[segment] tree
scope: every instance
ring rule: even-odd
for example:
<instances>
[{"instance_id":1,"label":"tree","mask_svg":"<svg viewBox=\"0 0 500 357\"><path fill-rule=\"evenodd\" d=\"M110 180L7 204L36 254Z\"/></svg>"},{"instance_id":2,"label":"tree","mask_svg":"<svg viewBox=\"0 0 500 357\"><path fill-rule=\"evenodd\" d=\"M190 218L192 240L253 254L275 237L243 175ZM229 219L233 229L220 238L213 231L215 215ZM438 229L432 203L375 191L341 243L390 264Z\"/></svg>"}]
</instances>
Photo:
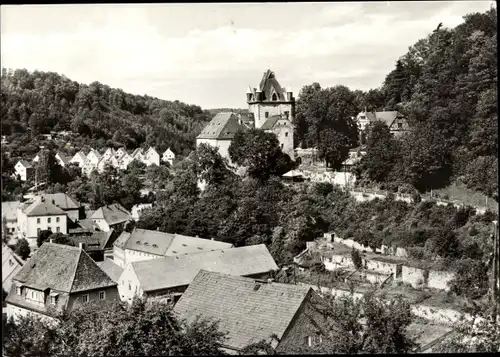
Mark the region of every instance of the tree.
<instances>
[{"instance_id":1,"label":"tree","mask_svg":"<svg viewBox=\"0 0 500 357\"><path fill-rule=\"evenodd\" d=\"M241 131L235 134L235 141L232 141L228 151L232 162L238 165L246 167L249 176L262 181L266 181L272 176L280 176L290 170L294 166L287 167L283 165L283 158L284 154L279 147L279 142L274 133L265 132L259 129L251 129L246 131Z\"/></svg>"},{"instance_id":2,"label":"tree","mask_svg":"<svg viewBox=\"0 0 500 357\"><path fill-rule=\"evenodd\" d=\"M170 174L168 167L161 165L159 166L155 165L151 165L146 168L145 178L152 184L152 189L154 190L157 188L164 188L169 180Z\"/></svg>"},{"instance_id":3,"label":"tree","mask_svg":"<svg viewBox=\"0 0 500 357\"><path fill-rule=\"evenodd\" d=\"M343 134L338 132L333 129L328 128L323 130L319 133L318 153L321 160L325 160L326 164L331 168L335 170L339 169L342 163L348 156L349 150L352 144L348 137Z\"/></svg>"},{"instance_id":4,"label":"tree","mask_svg":"<svg viewBox=\"0 0 500 357\"><path fill-rule=\"evenodd\" d=\"M22 238L17 242L15 247L14 252L18 255L24 260L25 260L30 256L31 252L31 250L28 242L26 239Z\"/></svg>"},{"instance_id":5,"label":"tree","mask_svg":"<svg viewBox=\"0 0 500 357\"><path fill-rule=\"evenodd\" d=\"M196 170L199 174L199 179L207 183L208 186L220 185L226 183L230 180L234 179L235 174L228 168L229 164L227 159L222 157L218 151L218 149L212 146L203 143L198 146L193 159L196 166Z\"/></svg>"},{"instance_id":6,"label":"tree","mask_svg":"<svg viewBox=\"0 0 500 357\"><path fill-rule=\"evenodd\" d=\"M74 245L71 240L69 240L68 236L64 235L63 233L57 232L52 234L51 234L48 239L53 241L53 243L65 245L74 246Z\"/></svg>"},{"instance_id":7,"label":"tree","mask_svg":"<svg viewBox=\"0 0 500 357\"><path fill-rule=\"evenodd\" d=\"M49 239L49 238L52 234L53 233L49 230L41 230L37 238L37 246L40 247L45 241Z\"/></svg>"},{"instance_id":8,"label":"tree","mask_svg":"<svg viewBox=\"0 0 500 357\"><path fill-rule=\"evenodd\" d=\"M358 269L361 269L362 267L362 258L358 250L356 250L353 248L351 252L351 258L355 267Z\"/></svg>"},{"instance_id":9,"label":"tree","mask_svg":"<svg viewBox=\"0 0 500 357\"><path fill-rule=\"evenodd\" d=\"M488 289L488 270L486 265L481 261L469 259L465 259L457 263L454 279L449 282L450 290L458 295L463 295L472 300L479 299L487 293Z\"/></svg>"}]
</instances>

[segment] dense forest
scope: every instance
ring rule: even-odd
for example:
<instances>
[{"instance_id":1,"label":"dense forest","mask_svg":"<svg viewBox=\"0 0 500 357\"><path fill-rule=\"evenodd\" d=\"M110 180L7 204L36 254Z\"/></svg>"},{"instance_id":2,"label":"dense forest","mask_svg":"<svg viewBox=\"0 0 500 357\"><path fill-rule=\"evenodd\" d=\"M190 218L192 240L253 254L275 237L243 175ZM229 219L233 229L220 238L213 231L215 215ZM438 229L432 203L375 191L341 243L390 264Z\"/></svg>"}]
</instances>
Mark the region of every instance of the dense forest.
<instances>
[{"instance_id":1,"label":"dense forest","mask_svg":"<svg viewBox=\"0 0 500 357\"><path fill-rule=\"evenodd\" d=\"M443 187L452 182L461 183L498 200L498 143L497 88L497 10L493 8L485 13L477 13L464 16L465 22L453 29L441 28L415 43L396 63L395 69L387 75L382 87L364 92L341 86L323 89L317 82L306 86L301 90L297 104L296 143L306 147L318 146L320 156L330 161L333 168L347 157L347 147L354 145L357 138L351 117L366 107L368 111L397 110L406 116L412 131L398 140L393 140L384 128L377 128L373 140L368 140L368 154L357 169L357 175L363 185L372 183L385 185L387 189L396 188L402 184L410 184L421 192Z\"/></svg>"},{"instance_id":2,"label":"dense forest","mask_svg":"<svg viewBox=\"0 0 500 357\"><path fill-rule=\"evenodd\" d=\"M212 118L211 114L195 105L190 105L177 101L168 101L148 96L133 95L97 82L87 85L78 83L56 73L35 71L31 73L24 69L10 70L3 68L1 79L1 130L10 144L9 148L12 156L21 156L38 152L40 141L40 134L48 134L52 131L71 131L70 139L72 145L78 149L89 146L100 149L106 146L124 146L128 149L153 146L161 153L169 147L178 155L187 155L195 146L195 139L203 127Z\"/></svg>"}]
</instances>

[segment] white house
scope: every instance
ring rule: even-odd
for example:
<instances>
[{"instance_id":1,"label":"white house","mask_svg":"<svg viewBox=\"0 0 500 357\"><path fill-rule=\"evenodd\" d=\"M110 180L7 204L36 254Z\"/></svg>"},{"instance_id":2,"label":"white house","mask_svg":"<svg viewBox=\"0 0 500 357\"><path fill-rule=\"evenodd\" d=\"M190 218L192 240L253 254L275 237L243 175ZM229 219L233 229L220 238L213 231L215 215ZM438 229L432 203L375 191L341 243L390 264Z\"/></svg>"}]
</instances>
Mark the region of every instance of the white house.
<instances>
[{"instance_id":1,"label":"white house","mask_svg":"<svg viewBox=\"0 0 500 357\"><path fill-rule=\"evenodd\" d=\"M16 233L17 225L17 211L20 205L21 205L20 201L6 201L2 203L2 232L6 231L8 235L13 235ZM5 223L5 228L4 226Z\"/></svg>"},{"instance_id":2,"label":"white house","mask_svg":"<svg viewBox=\"0 0 500 357\"><path fill-rule=\"evenodd\" d=\"M116 154L113 148L107 148L102 156L102 158L107 160L112 158Z\"/></svg>"},{"instance_id":3,"label":"white house","mask_svg":"<svg viewBox=\"0 0 500 357\"><path fill-rule=\"evenodd\" d=\"M171 165L173 165L173 161L175 160L175 155L171 149L169 148L163 153L162 158L162 159L164 162L168 162Z\"/></svg>"},{"instance_id":4,"label":"white house","mask_svg":"<svg viewBox=\"0 0 500 357\"><path fill-rule=\"evenodd\" d=\"M41 197L42 197L64 211L67 215L69 219L75 223L80 220L80 213L81 207L80 203L68 195L64 193L56 193L52 194L42 194Z\"/></svg>"},{"instance_id":5,"label":"white house","mask_svg":"<svg viewBox=\"0 0 500 357\"><path fill-rule=\"evenodd\" d=\"M87 160L86 156L85 155L81 150L74 155L70 161L70 163L75 163L81 168L83 168Z\"/></svg>"},{"instance_id":6,"label":"white house","mask_svg":"<svg viewBox=\"0 0 500 357\"><path fill-rule=\"evenodd\" d=\"M163 258L166 256L171 256L180 255L232 248L233 244L213 240L155 231L140 229L135 228L131 233L123 232L115 242L113 248L113 254L115 263L124 268L129 262Z\"/></svg>"},{"instance_id":7,"label":"white house","mask_svg":"<svg viewBox=\"0 0 500 357\"><path fill-rule=\"evenodd\" d=\"M124 149L126 148L121 147L115 152L115 156L118 158L122 157L124 154L128 154L126 150Z\"/></svg>"},{"instance_id":8,"label":"white house","mask_svg":"<svg viewBox=\"0 0 500 357\"><path fill-rule=\"evenodd\" d=\"M133 161L133 158L126 152L118 158L118 162L119 166L120 169L125 170L127 169L129 164Z\"/></svg>"},{"instance_id":9,"label":"white house","mask_svg":"<svg viewBox=\"0 0 500 357\"><path fill-rule=\"evenodd\" d=\"M148 166L155 164L155 165L159 166L160 164L160 156L156 150L154 148L150 147L146 152L144 155L144 157L143 162Z\"/></svg>"},{"instance_id":10,"label":"white house","mask_svg":"<svg viewBox=\"0 0 500 357\"><path fill-rule=\"evenodd\" d=\"M21 181L26 181L31 177L34 172L34 169L32 165L28 162L24 160L21 160L16 163L15 168L14 166L16 176L19 176Z\"/></svg>"},{"instance_id":11,"label":"white house","mask_svg":"<svg viewBox=\"0 0 500 357\"><path fill-rule=\"evenodd\" d=\"M88 154L87 153L87 158L90 162L91 164L96 165L97 165L100 160L102 156L99 152L93 149L92 148Z\"/></svg>"},{"instance_id":12,"label":"white house","mask_svg":"<svg viewBox=\"0 0 500 357\"><path fill-rule=\"evenodd\" d=\"M140 203L142 204L137 204L132 207L131 211L132 219L136 221L138 221L143 211L152 208L152 203Z\"/></svg>"},{"instance_id":13,"label":"white house","mask_svg":"<svg viewBox=\"0 0 500 357\"><path fill-rule=\"evenodd\" d=\"M31 247L36 247L36 240L41 230L49 230L55 233L59 232L63 234L67 234L67 213L63 210L42 196L35 198L35 200L19 207L17 212L18 222L18 237L27 239Z\"/></svg>"},{"instance_id":14,"label":"white house","mask_svg":"<svg viewBox=\"0 0 500 357\"><path fill-rule=\"evenodd\" d=\"M61 167L67 167L70 163L71 160L69 159L63 154L61 152L57 152L55 156L56 159Z\"/></svg>"},{"instance_id":15,"label":"white house","mask_svg":"<svg viewBox=\"0 0 500 357\"><path fill-rule=\"evenodd\" d=\"M91 161L88 159L87 159L84 164L82 168L82 173L87 176L90 176L91 172L97 169L97 164L95 164Z\"/></svg>"}]
</instances>

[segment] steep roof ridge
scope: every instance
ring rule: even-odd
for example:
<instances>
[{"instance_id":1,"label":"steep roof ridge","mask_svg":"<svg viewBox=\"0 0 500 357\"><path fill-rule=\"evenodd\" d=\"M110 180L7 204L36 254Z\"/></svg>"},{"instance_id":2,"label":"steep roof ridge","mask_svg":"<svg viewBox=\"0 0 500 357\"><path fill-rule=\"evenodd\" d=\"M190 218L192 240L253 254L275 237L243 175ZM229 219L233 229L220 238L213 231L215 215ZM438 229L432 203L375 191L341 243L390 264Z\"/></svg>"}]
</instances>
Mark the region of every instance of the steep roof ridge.
<instances>
[{"instance_id":1,"label":"steep roof ridge","mask_svg":"<svg viewBox=\"0 0 500 357\"><path fill-rule=\"evenodd\" d=\"M83 250L78 248L76 249L79 249L79 254L77 264L75 264L75 268L73 274L72 273L71 285L69 290L69 294L73 289L74 284L76 276L76 275L78 268L78 267L80 263L82 252Z\"/></svg>"}]
</instances>

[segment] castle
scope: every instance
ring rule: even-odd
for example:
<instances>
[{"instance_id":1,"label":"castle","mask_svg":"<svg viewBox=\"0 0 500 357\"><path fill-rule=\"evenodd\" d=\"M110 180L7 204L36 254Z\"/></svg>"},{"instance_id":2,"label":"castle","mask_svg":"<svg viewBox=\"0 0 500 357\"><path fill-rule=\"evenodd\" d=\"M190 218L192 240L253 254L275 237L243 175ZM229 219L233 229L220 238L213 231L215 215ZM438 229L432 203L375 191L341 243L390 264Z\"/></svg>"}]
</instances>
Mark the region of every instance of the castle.
<instances>
[{"instance_id":1,"label":"castle","mask_svg":"<svg viewBox=\"0 0 500 357\"><path fill-rule=\"evenodd\" d=\"M203 143L211 145L218 148L221 155L229 159L228 149L235 134L239 130L244 130L255 128L274 133L278 139L281 148L283 152L289 155L292 160L294 159L293 130L294 130L295 100L291 88L287 88L281 87L274 74L271 70L267 70L264 74L258 88L251 88L249 85L246 95L246 99L248 106L248 114L237 114L229 112L218 113L196 138L197 146Z\"/></svg>"}]
</instances>

